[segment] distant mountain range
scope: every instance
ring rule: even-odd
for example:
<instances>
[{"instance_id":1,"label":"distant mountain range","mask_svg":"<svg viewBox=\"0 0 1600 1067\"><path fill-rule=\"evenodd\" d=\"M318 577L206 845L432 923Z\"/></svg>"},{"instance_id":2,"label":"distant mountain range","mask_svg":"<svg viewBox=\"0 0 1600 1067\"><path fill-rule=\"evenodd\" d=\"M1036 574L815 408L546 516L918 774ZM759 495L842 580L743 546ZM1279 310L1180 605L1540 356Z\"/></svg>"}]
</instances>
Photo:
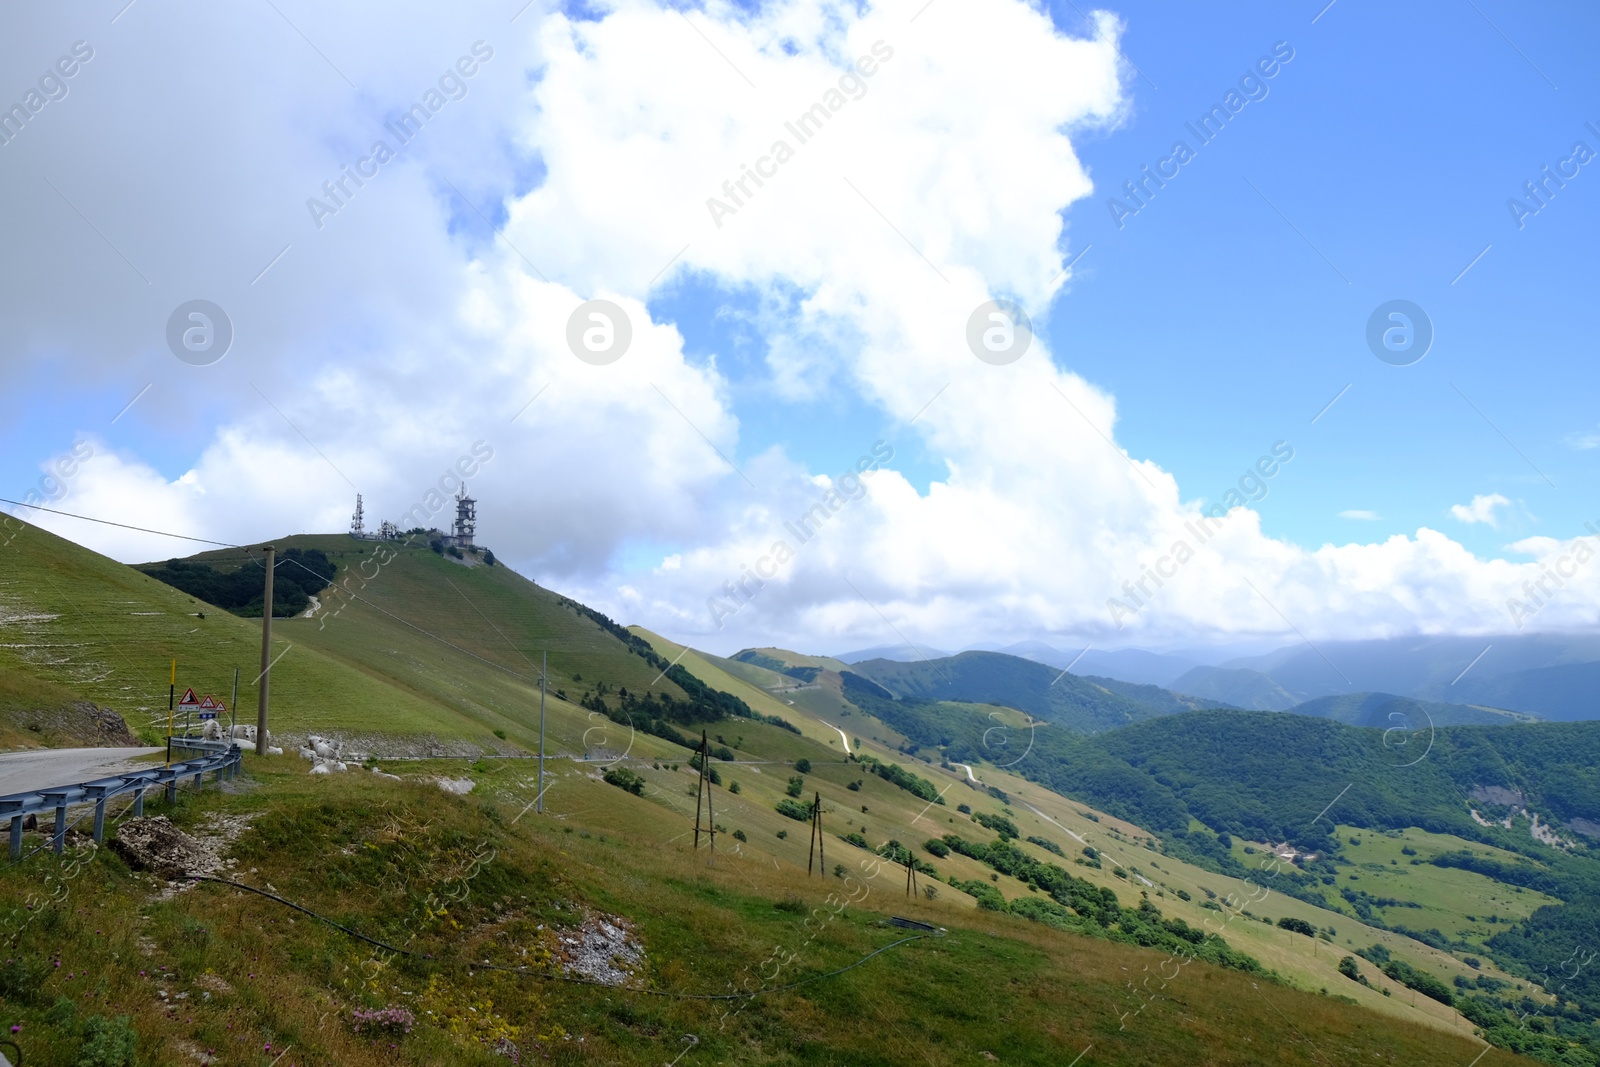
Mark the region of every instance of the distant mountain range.
<instances>
[{"instance_id":1,"label":"distant mountain range","mask_svg":"<svg viewBox=\"0 0 1600 1067\"><path fill-rule=\"evenodd\" d=\"M1039 720L1089 735L1147 719L1206 709L1231 710L1277 710L1354 725L1419 729L1426 725L1494 725L1531 720L1532 716L1472 705L1420 700L1385 692L1343 693L1278 707L1216 699L1152 685L1099 676L1076 674L1005 653L973 651L936 659L907 662L878 658L853 664L846 673L868 680L899 700L1001 705L1022 711ZM1273 684L1255 671L1237 670L1223 673L1237 678L1239 693L1249 698ZM748 650L735 657L750 662L772 658L771 654ZM1265 695L1276 697L1284 691L1278 686Z\"/></svg>"},{"instance_id":2,"label":"distant mountain range","mask_svg":"<svg viewBox=\"0 0 1600 1067\"><path fill-rule=\"evenodd\" d=\"M1240 647L1153 652L1139 649L1068 651L1034 639L993 651L1025 659L1077 675L1159 687L1197 699L1203 705L1283 711L1326 696L1383 693L1455 705L1478 705L1518 712L1548 720L1570 721L1600 718L1600 634L1515 634L1486 637L1417 637L1291 645L1260 654L1236 655ZM877 659L905 662L940 661L950 655L928 647L886 646L837 657L853 665Z\"/></svg>"},{"instance_id":3,"label":"distant mountain range","mask_svg":"<svg viewBox=\"0 0 1600 1067\"><path fill-rule=\"evenodd\" d=\"M1261 656L1233 660L1214 667L1198 666L1172 681L1170 687L1189 694L1265 710L1283 710L1319 697L1366 691L1378 691L1449 703L1487 705L1559 721L1600 718L1600 635L1535 634L1486 638L1424 637L1352 642L1330 642L1286 648Z\"/></svg>"}]
</instances>

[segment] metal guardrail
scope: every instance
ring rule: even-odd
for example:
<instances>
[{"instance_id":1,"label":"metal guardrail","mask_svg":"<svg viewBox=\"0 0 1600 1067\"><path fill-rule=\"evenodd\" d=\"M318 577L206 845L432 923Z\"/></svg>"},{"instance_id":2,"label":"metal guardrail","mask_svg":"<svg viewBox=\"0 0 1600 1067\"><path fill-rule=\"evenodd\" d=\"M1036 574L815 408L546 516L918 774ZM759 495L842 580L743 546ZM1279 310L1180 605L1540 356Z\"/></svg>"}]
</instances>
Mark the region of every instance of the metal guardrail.
<instances>
[{"instance_id":1,"label":"metal guardrail","mask_svg":"<svg viewBox=\"0 0 1600 1067\"><path fill-rule=\"evenodd\" d=\"M242 765L242 749L232 741L210 741L197 738L177 737L169 740L169 758L174 749L187 749L203 755L162 766L71 785L0 796L0 818L10 817L9 855L14 860L20 857L25 817L54 810L55 820L52 847L57 854L63 852L69 806L94 803L94 840L103 843L106 805L108 801L130 793L134 794L133 815L142 817L145 792L164 785L168 802L176 802L178 786L183 779L194 778L196 788L201 787L205 772L213 772L218 782L238 775Z\"/></svg>"}]
</instances>

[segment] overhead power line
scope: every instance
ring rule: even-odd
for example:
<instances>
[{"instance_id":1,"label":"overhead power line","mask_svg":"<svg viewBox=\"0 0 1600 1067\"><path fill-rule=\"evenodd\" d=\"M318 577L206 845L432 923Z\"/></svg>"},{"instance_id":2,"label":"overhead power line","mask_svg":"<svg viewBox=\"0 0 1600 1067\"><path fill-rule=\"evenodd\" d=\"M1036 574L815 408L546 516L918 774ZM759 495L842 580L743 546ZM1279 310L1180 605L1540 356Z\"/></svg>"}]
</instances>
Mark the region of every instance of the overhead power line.
<instances>
[{"instance_id":1,"label":"overhead power line","mask_svg":"<svg viewBox=\"0 0 1600 1067\"><path fill-rule=\"evenodd\" d=\"M245 548L246 546L135 526L51 509L4 498L0 498L0 503L4 503L85 521L168 537L233 548Z\"/></svg>"}]
</instances>

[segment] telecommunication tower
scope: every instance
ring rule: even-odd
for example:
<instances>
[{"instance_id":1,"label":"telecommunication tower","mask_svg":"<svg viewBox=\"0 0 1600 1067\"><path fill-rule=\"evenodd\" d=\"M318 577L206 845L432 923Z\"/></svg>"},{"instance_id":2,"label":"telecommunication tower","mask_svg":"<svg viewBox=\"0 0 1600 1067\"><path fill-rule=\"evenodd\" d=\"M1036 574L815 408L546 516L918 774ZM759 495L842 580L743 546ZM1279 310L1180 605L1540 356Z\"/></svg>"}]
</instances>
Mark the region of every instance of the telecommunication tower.
<instances>
[{"instance_id":1,"label":"telecommunication tower","mask_svg":"<svg viewBox=\"0 0 1600 1067\"><path fill-rule=\"evenodd\" d=\"M472 547L474 542L476 518L476 500L466 495L466 487L463 483L456 497L457 509L453 532L453 543L460 547Z\"/></svg>"}]
</instances>

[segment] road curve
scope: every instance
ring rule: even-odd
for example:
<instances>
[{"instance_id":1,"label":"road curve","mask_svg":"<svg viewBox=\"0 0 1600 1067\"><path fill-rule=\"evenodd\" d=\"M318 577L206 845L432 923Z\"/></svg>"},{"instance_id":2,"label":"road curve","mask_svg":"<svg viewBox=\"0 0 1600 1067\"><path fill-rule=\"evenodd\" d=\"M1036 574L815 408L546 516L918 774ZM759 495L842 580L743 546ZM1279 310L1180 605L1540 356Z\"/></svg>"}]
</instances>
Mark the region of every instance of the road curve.
<instances>
[{"instance_id":1,"label":"road curve","mask_svg":"<svg viewBox=\"0 0 1600 1067\"><path fill-rule=\"evenodd\" d=\"M130 762L136 757L163 752L162 748L111 747L106 748L34 749L0 754L0 795L31 791L56 786L68 785L138 769L148 765Z\"/></svg>"}]
</instances>

